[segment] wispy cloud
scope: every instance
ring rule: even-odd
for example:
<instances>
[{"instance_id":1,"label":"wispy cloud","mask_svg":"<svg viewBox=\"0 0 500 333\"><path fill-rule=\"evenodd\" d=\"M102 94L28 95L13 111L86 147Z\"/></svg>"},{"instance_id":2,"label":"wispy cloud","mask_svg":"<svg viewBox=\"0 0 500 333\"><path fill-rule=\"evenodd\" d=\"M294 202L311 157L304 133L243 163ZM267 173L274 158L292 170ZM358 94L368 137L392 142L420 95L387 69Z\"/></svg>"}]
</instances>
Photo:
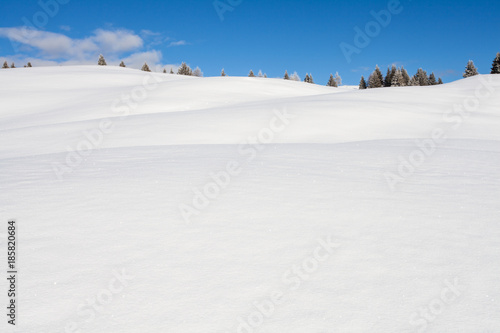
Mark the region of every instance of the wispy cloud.
<instances>
[{"instance_id":1,"label":"wispy cloud","mask_svg":"<svg viewBox=\"0 0 500 333\"><path fill-rule=\"evenodd\" d=\"M370 70L370 67L360 66L362 67L354 68L356 69L351 69L351 72L365 72Z\"/></svg>"},{"instance_id":2,"label":"wispy cloud","mask_svg":"<svg viewBox=\"0 0 500 333\"><path fill-rule=\"evenodd\" d=\"M461 74L461 73L457 71L452 69L447 69L449 70L444 70L438 71L436 72L436 76L441 77L447 77L452 76L450 77L460 76Z\"/></svg>"},{"instance_id":3,"label":"wispy cloud","mask_svg":"<svg viewBox=\"0 0 500 333\"><path fill-rule=\"evenodd\" d=\"M178 41L172 42L167 46L170 47L181 46L188 45L188 43L186 41L182 40Z\"/></svg>"}]
</instances>

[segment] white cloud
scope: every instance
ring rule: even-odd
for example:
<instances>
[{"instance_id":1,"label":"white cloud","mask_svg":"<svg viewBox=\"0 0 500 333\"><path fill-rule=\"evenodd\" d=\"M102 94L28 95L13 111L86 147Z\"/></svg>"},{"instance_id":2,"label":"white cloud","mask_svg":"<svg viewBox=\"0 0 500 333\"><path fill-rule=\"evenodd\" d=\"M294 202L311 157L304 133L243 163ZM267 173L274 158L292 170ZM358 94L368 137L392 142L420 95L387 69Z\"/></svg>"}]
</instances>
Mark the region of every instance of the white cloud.
<instances>
[{"instance_id":1,"label":"white cloud","mask_svg":"<svg viewBox=\"0 0 500 333\"><path fill-rule=\"evenodd\" d=\"M162 52L155 50L145 52L135 53L123 59L124 63L129 67L136 68L141 68L145 62L151 67L159 64L162 58Z\"/></svg>"},{"instance_id":2,"label":"white cloud","mask_svg":"<svg viewBox=\"0 0 500 333\"><path fill-rule=\"evenodd\" d=\"M136 35L131 32L124 30L118 30L112 31L106 30L98 29L94 32L95 36L91 38L96 44L100 46L100 49L104 52L108 51L114 53L124 52L138 49L143 46L143 42L142 38Z\"/></svg>"},{"instance_id":3,"label":"white cloud","mask_svg":"<svg viewBox=\"0 0 500 333\"><path fill-rule=\"evenodd\" d=\"M187 42L183 40L179 40L181 41L171 42L168 46L168 47L179 46L187 45Z\"/></svg>"},{"instance_id":4,"label":"white cloud","mask_svg":"<svg viewBox=\"0 0 500 333\"><path fill-rule=\"evenodd\" d=\"M131 51L139 49L143 47L143 42L142 38L132 32L125 30L107 30L99 29L95 30L93 35L82 39L72 39L63 34L31 29L25 27L17 28L0 28L0 37L4 37L16 43L34 48L40 51L42 55L52 59L62 58L63 59L75 58L79 59L84 58L90 53L95 53L99 52L108 53L117 53Z\"/></svg>"},{"instance_id":5,"label":"white cloud","mask_svg":"<svg viewBox=\"0 0 500 333\"><path fill-rule=\"evenodd\" d=\"M71 27L67 25L61 25L60 28L61 30L66 31L70 31L71 29Z\"/></svg>"},{"instance_id":6,"label":"white cloud","mask_svg":"<svg viewBox=\"0 0 500 333\"><path fill-rule=\"evenodd\" d=\"M92 35L79 39L73 39L63 34L32 29L24 27L16 27L14 28L0 28L0 38L8 38L12 43L16 54L0 58L7 60L9 64L13 61L21 67L29 61L35 66L72 65L97 65L97 57L101 52L109 65L117 65L123 60L128 68L140 69L146 61L151 69L161 71L165 68L169 71L171 67L176 71L179 65L163 64L161 51L152 49L144 52L145 44L149 47L170 40L159 33L147 30L142 30L139 35L131 31L123 29L115 29L111 30L101 29L95 30ZM172 46L187 45L186 41L171 42Z\"/></svg>"},{"instance_id":7,"label":"white cloud","mask_svg":"<svg viewBox=\"0 0 500 333\"><path fill-rule=\"evenodd\" d=\"M360 66L362 67L354 68L356 69L351 69L351 72L365 72L370 70L370 67Z\"/></svg>"}]
</instances>

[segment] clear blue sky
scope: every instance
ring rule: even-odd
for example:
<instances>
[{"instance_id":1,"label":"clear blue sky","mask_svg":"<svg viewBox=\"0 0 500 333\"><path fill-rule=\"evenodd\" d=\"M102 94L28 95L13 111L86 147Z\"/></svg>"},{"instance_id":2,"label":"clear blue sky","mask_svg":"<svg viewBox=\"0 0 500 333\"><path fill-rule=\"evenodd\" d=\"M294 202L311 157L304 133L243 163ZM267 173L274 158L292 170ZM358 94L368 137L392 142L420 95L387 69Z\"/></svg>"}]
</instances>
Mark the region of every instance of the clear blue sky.
<instances>
[{"instance_id":1,"label":"clear blue sky","mask_svg":"<svg viewBox=\"0 0 500 333\"><path fill-rule=\"evenodd\" d=\"M365 46L351 56L351 62L347 61L340 47L341 42L354 45L355 26L364 30L366 24L375 20L369 12L387 9L389 1L367 0L350 1L246 0L220 0L227 4L233 1L232 11L225 11L222 21L214 6L214 0L164 0L160 1L102 0L61 0L57 14L44 20L44 9L35 0L1 1L0 22L0 55L3 59L21 61L32 60L34 65L85 63L94 62L100 52L109 60L127 59L136 68L143 59L163 65L176 64L185 61L193 67L199 66L206 76L219 75L222 68L230 75L239 76L247 75L250 68L256 72L260 69L271 77L281 77L286 69L290 72L297 71L302 78L308 73L312 73L317 84L326 84L329 74L338 71L343 78L344 84L357 84L361 75L368 76L377 63L385 71L387 66L393 63L405 66L412 75L421 66L429 73L433 71L446 82L460 78L468 59L474 60L481 73L489 73L492 61L500 48L500 21L498 17L498 0L401 0L402 12L392 15L390 24L385 27ZM35 15L38 19L39 37L13 43L18 28L24 25L23 17L33 24ZM107 44L119 39L118 47ZM57 0L45 0L49 3Z\"/></svg>"}]
</instances>

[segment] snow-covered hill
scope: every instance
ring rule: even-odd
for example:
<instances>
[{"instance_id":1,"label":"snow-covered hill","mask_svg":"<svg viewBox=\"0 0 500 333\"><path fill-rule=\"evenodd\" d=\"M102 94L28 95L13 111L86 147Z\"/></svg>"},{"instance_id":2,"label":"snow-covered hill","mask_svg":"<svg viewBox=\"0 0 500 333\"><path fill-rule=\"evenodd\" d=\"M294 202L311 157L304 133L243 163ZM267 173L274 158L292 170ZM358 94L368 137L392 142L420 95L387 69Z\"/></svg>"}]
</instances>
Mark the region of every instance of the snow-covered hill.
<instances>
[{"instance_id":1,"label":"snow-covered hill","mask_svg":"<svg viewBox=\"0 0 500 333\"><path fill-rule=\"evenodd\" d=\"M148 73L123 68L82 66L0 70L0 218L4 221L0 245L5 249L6 220L16 218L19 226L19 332L318 332L500 332L500 201L500 76L483 75L439 86L360 90L327 87L276 79L230 77L200 78ZM7 290L7 281L1 281L0 290Z\"/></svg>"}]
</instances>

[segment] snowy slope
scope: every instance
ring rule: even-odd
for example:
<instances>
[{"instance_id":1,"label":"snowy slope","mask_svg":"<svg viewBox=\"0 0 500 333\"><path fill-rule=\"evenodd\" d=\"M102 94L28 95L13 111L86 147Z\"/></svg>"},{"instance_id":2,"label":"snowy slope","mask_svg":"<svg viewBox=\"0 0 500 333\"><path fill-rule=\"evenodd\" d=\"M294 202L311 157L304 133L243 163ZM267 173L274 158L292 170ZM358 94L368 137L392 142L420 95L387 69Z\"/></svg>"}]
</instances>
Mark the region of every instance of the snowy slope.
<instances>
[{"instance_id":1,"label":"snowy slope","mask_svg":"<svg viewBox=\"0 0 500 333\"><path fill-rule=\"evenodd\" d=\"M0 70L0 216L3 221L14 218L19 222L19 332L411 332L500 332L500 202L500 76L479 76L440 86L366 90L338 89L275 79L226 77L200 78L148 73L120 68L83 66ZM1 281L0 290L7 290L6 281ZM0 244L5 248L5 228ZM11 330L3 321L2 332Z\"/></svg>"}]
</instances>

